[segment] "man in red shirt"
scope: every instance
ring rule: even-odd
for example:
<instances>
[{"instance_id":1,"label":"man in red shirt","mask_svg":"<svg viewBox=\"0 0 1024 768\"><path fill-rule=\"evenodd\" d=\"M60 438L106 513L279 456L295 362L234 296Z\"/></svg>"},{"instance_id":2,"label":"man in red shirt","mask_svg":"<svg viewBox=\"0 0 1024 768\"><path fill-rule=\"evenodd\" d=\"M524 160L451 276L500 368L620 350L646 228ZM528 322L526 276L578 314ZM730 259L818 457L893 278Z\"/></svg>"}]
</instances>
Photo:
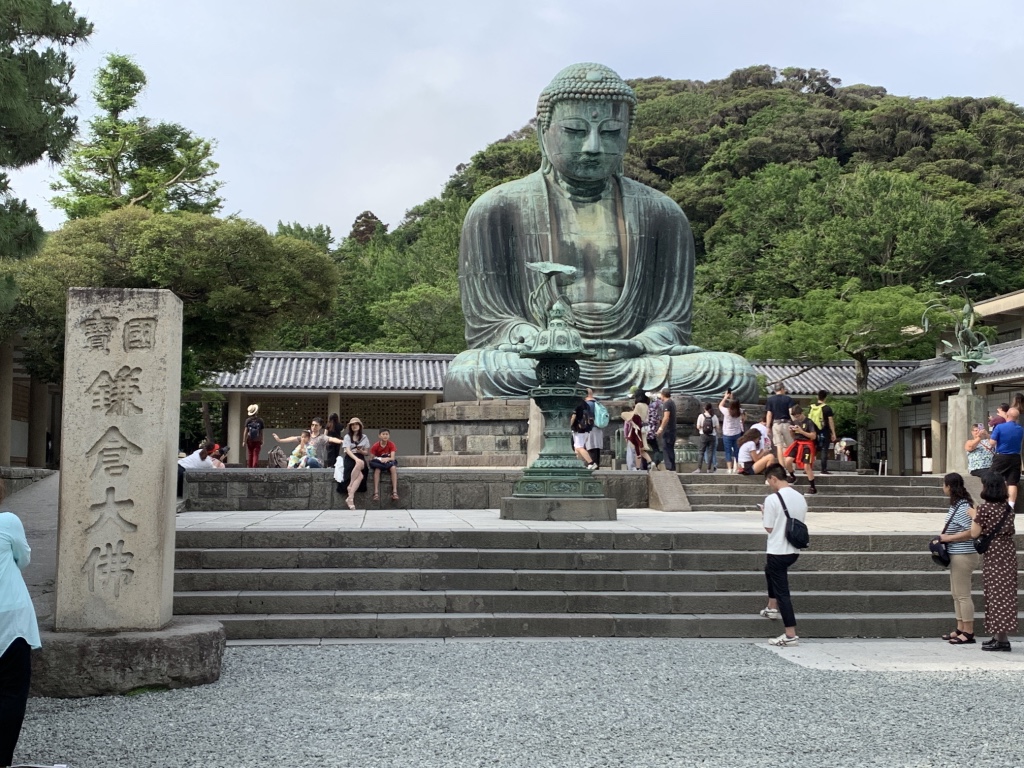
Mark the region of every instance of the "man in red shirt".
<instances>
[{"instance_id":1,"label":"man in red shirt","mask_svg":"<svg viewBox=\"0 0 1024 768\"><path fill-rule=\"evenodd\" d=\"M374 472L373 476L374 490L373 501L380 501L379 486L381 470L389 471L392 485L391 501L399 501L397 489L397 462L396 457L397 449L394 443L390 441L390 431L382 428L379 432L379 439L370 448L372 458L369 463Z\"/></svg>"}]
</instances>

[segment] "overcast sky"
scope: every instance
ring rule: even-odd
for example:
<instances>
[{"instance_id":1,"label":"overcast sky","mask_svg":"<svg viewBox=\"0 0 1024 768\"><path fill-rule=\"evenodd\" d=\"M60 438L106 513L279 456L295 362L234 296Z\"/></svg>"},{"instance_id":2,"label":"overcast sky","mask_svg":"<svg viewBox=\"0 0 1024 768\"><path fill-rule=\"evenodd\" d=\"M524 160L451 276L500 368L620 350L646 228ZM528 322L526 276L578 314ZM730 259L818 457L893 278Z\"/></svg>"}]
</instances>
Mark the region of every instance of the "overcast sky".
<instances>
[{"instance_id":1,"label":"overcast sky","mask_svg":"<svg viewBox=\"0 0 1024 768\"><path fill-rule=\"evenodd\" d=\"M563 1L413 0L340 1L316 0L72 0L76 9L96 25L88 45L74 50L81 126L95 113L90 93L94 74L106 53L133 55L150 82L139 103L139 114L180 124L216 142L225 214L236 213L274 229L278 220L330 225L339 240L347 234L356 215L369 208L393 228L409 208L439 193L456 166L490 143L521 127L532 117L539 92L562 67L578 61L601 61L628 78L656 76L710 80L755 64L827 69L846 84L867 83L910 96L996 95L1024 103L1019 63L1024 60L1024 4L1013 0L976 0L971 4L946 0L847 0L843 3L746 0ZM55 169L45 163L12 175L16 193L38 209L44 227L57 228L64 217L48 205Z\"/></svg>"}]
</instances>

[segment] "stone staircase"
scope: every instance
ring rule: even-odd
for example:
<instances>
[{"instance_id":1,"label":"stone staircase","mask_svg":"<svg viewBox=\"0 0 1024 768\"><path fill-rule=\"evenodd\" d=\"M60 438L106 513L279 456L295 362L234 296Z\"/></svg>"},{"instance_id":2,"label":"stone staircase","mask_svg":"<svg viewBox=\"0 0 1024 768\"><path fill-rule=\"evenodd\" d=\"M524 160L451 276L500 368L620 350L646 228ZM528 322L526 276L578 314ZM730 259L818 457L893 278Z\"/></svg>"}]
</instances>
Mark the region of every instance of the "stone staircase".
<instances>
[{"instance_id":1,"label":"stone staircase","mask_svg":"<svg viewBox=\"0 0 1024 768\"><path fill-rule=\"evenodd\" d=\"M887 476L844 474L816 476L818 493L806 496L809 509L816 511L841 512L897 512L944 513L949 505L942 491L942 478L937 476ZM758 503L762 503L767 492L761 476L730 475L719 471L711 474L680 474L679 478L687 495L691 508L698 511L756 511ZM804 475L800 472L795 488L803 493L809 485Z\"/></svg>"},{"instance_id":2,"label":"stone staircase","mask_svg":"<svg viewBox=\"0 0 1024 768\"><path fill-rule=\"evenodd\" d=\"M449 530L358 530L338 531L178 531L174 613L212 617L224 623L228 638L407 638L480 636L765 637L782 632L779 624L756 616L765 603L763 537L755 534ZM801 635L809 637L915 637L939 635L953 624L947 572L932 565L920 535L817 535L790 575ZM984 606L979 592L975 605Z\"/></svg>"}]
</instances>

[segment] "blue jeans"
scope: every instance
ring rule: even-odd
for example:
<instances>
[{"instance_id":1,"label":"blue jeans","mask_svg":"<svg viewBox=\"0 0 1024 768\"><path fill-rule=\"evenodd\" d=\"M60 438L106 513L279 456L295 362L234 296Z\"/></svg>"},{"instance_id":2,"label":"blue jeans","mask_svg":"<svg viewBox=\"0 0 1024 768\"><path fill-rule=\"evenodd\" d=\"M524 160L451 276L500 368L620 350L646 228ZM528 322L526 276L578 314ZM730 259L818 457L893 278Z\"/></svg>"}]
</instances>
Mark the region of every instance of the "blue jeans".
<instances>
[{"instance_id":1,"label":"blue jeans","mask_svg":"<svg viewBox=\"0 0 1024 768\"><path fill-rule=\"evenodd\" d=\"M708 471L713 471L717 466L716 454L717 444L717 437L714 435L701 435L700 440L698 466L699 469L705 462L707 467Z\"/></svg>"},{"instance_id":2,"label":"blue jeans","mask_svg":"<svg viewBox=\"0 0 1024 768\"><path fill-rule=\"evenodd\" d=\"M722 439L725 453L725 459L727 463L734 463L738 461L738 443L741 435L737 434L738 435L723 435Z\"/></svg>"},{"instance_id":3,"label":"blue jeans","mask_svg":"<svg viewBox=\"0 0 1024 768\"><path fill-rule=\"evenodd\" d=\"M307 457L306 466L308 468L323 468L323 464L315 457L311 456Z\"/></svg>"}]
</instances>

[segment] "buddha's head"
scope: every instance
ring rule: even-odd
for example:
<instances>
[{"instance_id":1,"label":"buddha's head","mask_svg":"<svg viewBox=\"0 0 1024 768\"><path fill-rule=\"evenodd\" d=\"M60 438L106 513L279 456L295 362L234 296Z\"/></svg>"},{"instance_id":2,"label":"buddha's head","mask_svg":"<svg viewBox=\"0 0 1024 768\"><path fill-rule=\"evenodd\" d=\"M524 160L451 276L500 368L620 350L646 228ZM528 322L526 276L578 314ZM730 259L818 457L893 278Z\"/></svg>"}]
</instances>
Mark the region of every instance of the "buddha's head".
<instances>
[{"instance_id":1,"label":"buddha's head","mask_svg":"<svg viewBox=\"0 0 1024 768\"><path fill-rule=\"evenodd\" d=\"M621 173L636 96L630 86L607 66L582 62L563 69L539 96L537 112L537 126L543 160L542 170L548 173L552 168L571 181L589 183L606 179L615 173Z\"/></svg>"}]
</instances>

